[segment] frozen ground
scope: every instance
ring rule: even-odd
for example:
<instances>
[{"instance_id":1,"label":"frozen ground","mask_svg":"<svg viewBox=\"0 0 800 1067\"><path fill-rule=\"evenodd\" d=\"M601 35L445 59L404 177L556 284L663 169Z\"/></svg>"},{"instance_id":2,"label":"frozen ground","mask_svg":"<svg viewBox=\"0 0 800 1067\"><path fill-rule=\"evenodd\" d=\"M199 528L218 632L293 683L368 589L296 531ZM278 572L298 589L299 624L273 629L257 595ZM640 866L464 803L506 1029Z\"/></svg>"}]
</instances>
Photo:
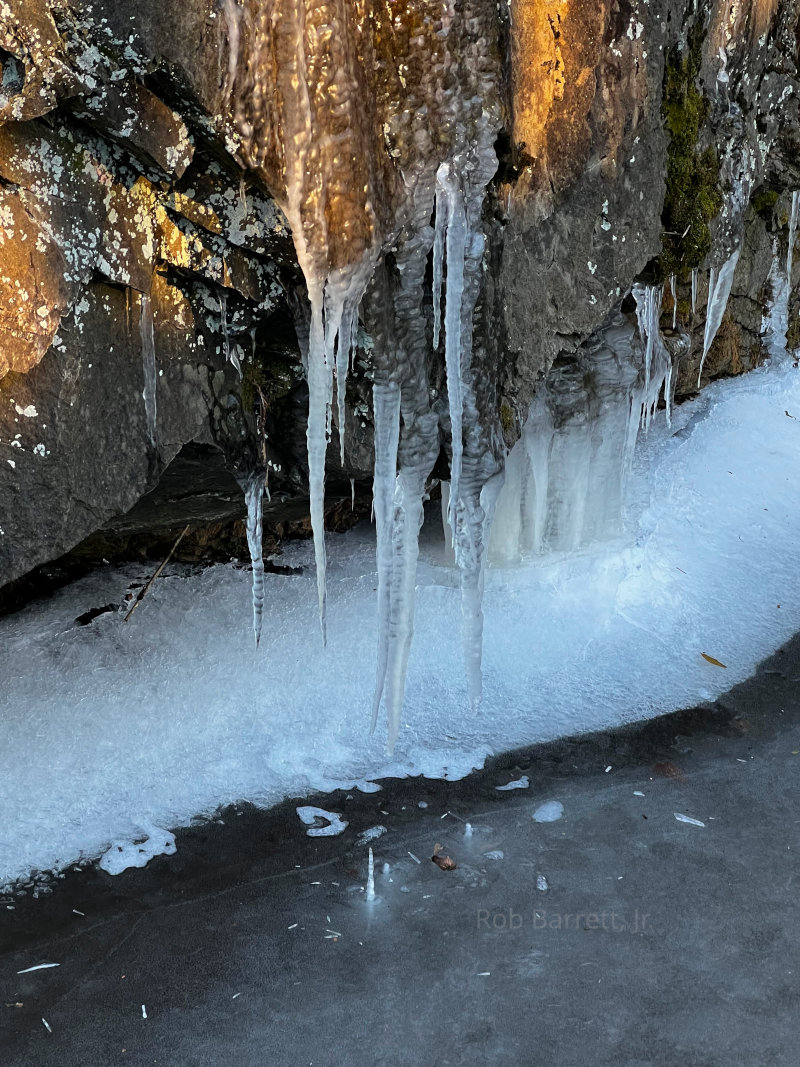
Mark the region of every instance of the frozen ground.
<instances>
[{"instance_id":1,"label":"frozen ground","mask_svg":"<svg viewBox=\"0 0 800 1067\"><path fill-rule=\"evenodd\" d=\"M628 535L617 543L573 556L489 572L485 598L484 704L476 716L466 713L456 574L444 564L439 530L423 536L416 624L401 732L393 759L386 759L382 732L368 736L376 641L374 540L369 526L329 539L328 649L320 648L312 545L292 545L280 562L304 568L299 576L266 575L263 635L257 653L253 648L249 571L221 565L195 575L174 567L156 584L129 623L113 612L81 627L75 617L98 605L118 602L143 572L138 568L106 569L0 622L0 722L0 885L35 868L47 869L101 853L110 842L148 826L172 827L230 800L249 799L263 804L376 777L418 774L455 778L482 764L488 754L554 737L609 726L711 699L741 679L800 626L800 587L797 582L800 497L795 486L800 448L800 371L787 362L707 389L699 400L678 410L670 432L660 414L639 449L628 489Z\"/></svg>"}]
</instances>

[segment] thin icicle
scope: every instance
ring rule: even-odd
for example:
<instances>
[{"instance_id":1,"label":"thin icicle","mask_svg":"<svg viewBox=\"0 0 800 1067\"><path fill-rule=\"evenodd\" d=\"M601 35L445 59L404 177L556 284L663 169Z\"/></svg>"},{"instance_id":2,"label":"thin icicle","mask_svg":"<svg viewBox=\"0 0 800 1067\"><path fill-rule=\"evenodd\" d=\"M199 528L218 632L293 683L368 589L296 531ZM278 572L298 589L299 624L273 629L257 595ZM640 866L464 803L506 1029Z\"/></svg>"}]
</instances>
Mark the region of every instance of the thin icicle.
<instances>
[{"instance_id":1,"label":"thin icicle","mask_svg":"<svg viewBox=\"0 0 800 1067\"><path fill-rule=\"evenodd\" d=\"M355 505L355 479L351 477L350 481L351 489L351 512L354 511Z\"/></svg>"},{"instance_id":2,"label":"thin icicle","mask_svg":"<svg viewBox=\"0 0 800 1067\"><path fill-rule=\"evenodd\" d=\"M148 435L152 446L156 447L157 403L157 382L153 311L150 296L144 294L141 298L140 315L140 333L144 381L143 396L147 425Z\"/></svg>"},{"instance_id":3,"label":"thin icicle","mask_svg":"<svg viewBox=\"0 0 800 1067\"><path fill-rule=\"evenodd\" d=\"M660 321L662 290L660 286L646 286L638 285L633 287L633 295L636 301L637 321L641 340L644 346L644 386L642 396L641 421L643 428L647 431L654 415L662 389L671 375L671 357L663 342L660 329ZM671 402L665 395L667 411L667 423L671 426Z\"/></svg>"},{"instance_id":4,"label":"thin icicle","mask_svg":"<svg viewBox=\"0 0 800 1067\"><path fill-rule=\"evenodd\" d=\"M376 680L372 709L371 732L374 732L384 690L389 657L393 551L392 539L394 494L397 474L397 461L400 421L400 388L395 382L376 382L373 388L375 455L373 498L373 516L376 526L376 550L378 585L377 601L379 634Z\"/></svg>"},{"instance_id":5,"label":"thin icicle","mask_svg":"<svg viewBox=\"0 0 800 1067\"><path fill-rule=\"evenodd\" d=\"M372 904L375 900L374 858L372 847L369 848L368 869L368 876L366 890L366 901Z\"/></svg>"},{"instance_id":6,"label":"thin icicle","mask_svg":"<svg viewBox=\"0 0 800 1067\"><path fill-rule=\"evenodd\" d=\"M696 313L697 294L698 274L698 268L696 267L692 269L691 276L691 309L693 317Z\"/></svg>"},{"instance_id":7,"label":"thin icicle","mask_svg":"<svg viewBox=\"0 0 800 1067\"><path fill-rule=\"evenodd\" d=\"M792 202L789 222L788 245L787 255L786 272L789 289L791 290L794 247L798 221L798 213L800 209L800 190L794 190L792 196Z\"/></svg>"},{"instance_id":8,"label":"thin icicle","mask_svg":"<svg viewBox=\"0 0 800 1067\"><path fill-rule=\"evenodd\" d=\"M676 328L677 322L677 298L676 279L675 274L672 274L670 278L670 282L673 305L672 326L673 332Z\"/></svg>"},{"instance_id":9,"label":"thin icicle","mask_svg":"<svg viewBox=\"0 0 800 1067\"><path fill-rule=\"evenodd\" d=\"M706 358L721 323L727 305L740 252L738 247L729 257L718 272L712 267L710 272L708 296L702 355L697 380L697 388L700 389L702 374Z\"/></svg>"},{"instance_id":10,"label":"thin icicle","mask_svg":"<svg viewBox=\"0 0 800 1067\"><path fill-rule=\"evenodd\" d=\"M264 598L264 583L265 573L263 559L263 534L262 527L263 521L262 506L265 482L262 474L256 472L248 482L245 493L247 508L247 538L252 566L252 584L253 626L256 649L259 645L262 629Z\"/></svg>"},{"instance_id":11,"label":"thin icicle","mask_svg":"<svg viewBox=\"0 0 800 1067\"><path fill-rule=\"evenodd\" d=\"M310 512L314 543L319 615L323 644L327 642L326 615L326 552L324 538L324 493L325 461L329 436L329 417L332 395L332 369L330 355L326 349L323 319L323 301L321 289L309 286L311 317L309 337L307 378L309 391L309 410L306 436L309 471Z\"/></svg>"},{"instance_id":12,"label":"thin icicle","mask_svg":"<svg viewBox=\"0 0 800 1067\"><path fill-rule=\"evenodd\" d=\"M440 192L437 183L435 217L435 228L433 248L433 346L434 350L438 349L440 340L441 320L441 305L443 274L443 261L445 236L447 225L447 197L444 191Z\"/></svg>"},{"instance_id":13,"label":"thin icicle","mask_svg":"<svg viewBox=\"0 0 800 1067\"><path fill-rule=\"evenodd\" d=\"M350 358L355 339L358 322L357 308L348 311L343 317L342 328L338 336L336 358L336 384L338 411L338 430L341 465L345 465L345 430L346 408L346 391L347 379L350 367Z\"/></svg>"},{"instance_id":14,"label":"thin icicle","mask_svg":"<svg viewBox=\"0 0 800 1067\"><path fill-rule=\"evenodd\" d=\"M442 164L437 173L437 209L441 200L447 211L445 247L447 265L445 321L445 360L447 376L452 445L451 468L451 526L456 537L455 505L459 499L461 468L463 449L462 421L463 415L462 362L462 305L467 229L464 198L453 169L449 164Z\"/></svg>"}]
</instances>

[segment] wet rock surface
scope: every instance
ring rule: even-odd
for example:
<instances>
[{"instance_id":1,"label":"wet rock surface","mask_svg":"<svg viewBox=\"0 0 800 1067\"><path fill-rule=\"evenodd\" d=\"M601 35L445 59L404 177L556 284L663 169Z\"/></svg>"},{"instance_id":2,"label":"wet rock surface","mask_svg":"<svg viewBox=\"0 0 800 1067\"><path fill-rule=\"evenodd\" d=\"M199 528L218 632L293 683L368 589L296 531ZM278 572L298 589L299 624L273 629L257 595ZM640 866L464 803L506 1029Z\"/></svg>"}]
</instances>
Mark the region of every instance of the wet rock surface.
<instances>
[{"instance_id":1,"label":"wet rock surface","mask_svg":"<svg viewBox=\"0 0 800 1067\"><path fill-rule=\"evenodd\" d=\"M277 203L286 194L278 159L258 156L246 170L232 102L234 23L213 0L166 4L11 0L0 6L0 275L5 293L0 318L0 585L58 557L134 507L187 444L218 449L234 482L254 468L267 468L276 509L304 507L308 493L305 429L307 389L296 325L301 276L286 218ZM681 162L713 159L708 180L724 205L708 222L699 221L684 244L708 249L697 262L673 233L669 249L677 264L677 316L666 293L661 324L676 366L677 398L694 392L702 354L708 271L741 245L728 308L703 366L703 380L749 370L764 358L763 317L775 293L774 263L785 260L790 191L798 185L797 9L789 0L695 6L676 2L533 5L517 0L508 7L475 3L459 29L459 55L479 57L458 76L481 94L497 125L498 169L484 200L482 228L487 240L474 284L473 389L482 425L473 448L492 459L476 477L487 477L517 438L540 379L555 360L579 359L580 347L601 335L620 308L635 322L627 296L635 280L663 281L665 211L684 211L675 182ZM375 4L375 85L362 86L367 118L378 124L363 180L380 192L380 228L391 237L399 195L393 169L420 164L414 112L440 108L441 137L457 146L459 117L431 95L438 51L427 60L418 43L429 31L424 4L408 3L398 23ZM339 508L354 477L360 492L368 491L372 469L374 343L388 323L381 276L394 286L405 255L417 254L407 243L385 253L364 309L348 388L344 466L335 443L328 453L329 503ZM433 349L430 263L419 262L412 273L423 293L420 324L402 343L425 351L429 460L441 449L433 474L446 473L450 451L443 344ZM145 409L141 319L150 307L153 317L157 405L152 435ZM684 92L694 140L677 160L674 147L685 133L665 121L665 84ZM432 221L422 197L397 224L419 233ZM198 467L189 464L179 498L190 500ZM169 512L179 526L198 517L189 505ZM689 273L699 266L697 308L691 311ZM396 68L386 59L405 52L410 65Z\"/></svg>"}]
</instances>

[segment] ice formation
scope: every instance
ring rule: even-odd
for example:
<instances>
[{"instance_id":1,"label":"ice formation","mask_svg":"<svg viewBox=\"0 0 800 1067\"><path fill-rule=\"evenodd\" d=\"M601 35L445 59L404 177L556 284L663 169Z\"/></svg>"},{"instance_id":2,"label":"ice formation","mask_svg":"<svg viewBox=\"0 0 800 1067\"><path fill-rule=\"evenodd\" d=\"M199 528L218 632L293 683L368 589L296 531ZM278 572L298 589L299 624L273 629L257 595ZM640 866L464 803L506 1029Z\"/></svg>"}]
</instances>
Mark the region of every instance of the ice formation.
<instances>
[{"instance_id":1,"label":"ice formation","mask_svg":"<svg viewBox=\"0 0 800 1067\"><path fill-rule=\"evenodd\" d=\"M106 613L91 626L76 627L73 620L94 605L122 601L133 580L150 577L148 565L107 566L0 620L0 712L5 726L0 754L0 810L13 813L0 840L0 884L104 852L111 840L131 840L140 821L162 826L188 825L193 816L242 799L263 805L398 776L463 777L493 754L642 719L717 698L795 634L800 626L800 586L796 579L800 496L790 490L800 448L797 423L784 414L800 411L800 375L785 354L747 375L716 381L674 412L672 434L660 415L639 440L626 488L626 536L587 551L486 572L485 669L490 682L479 714L464 725L459 645L460 596L435 544L423 543L418 579L417 635L409 667L410 729L389 760L379 738L365 739L362 700L372 681L372 665L352 651L363 646L374 615L374 536L368 523L330 541L330 656L321 656L313 627L313 546L303 541L286 545L286 562L304 571L293 578L265 574L270 650L269 685L247 639L251 620L242 618L242 599L249 597L250 575L237 566L175 567L166 587L153 587L146 626L123 626L119 614ZM529 790L506 794L507 802L530 797L532 810L548 796L534 797ZM711 650L729 667L722 671L702 659L701 650ZM421 784L408 795L431 801ZM425 815L437 820L432 801Z\"/></svg>"},{"instance_id":2,"label":"ice formation","mask_svg":"<svg viewBox=\"0 0 800 1067\"><path fill-rule=\"evenodd\" d=\"M99 868L111 875L118 875L128 869L145 867L152 858L161 855L174 855L176 851L175 835L169 832L152 826L142 827L142 834L132 840L114 842L98 863Z\"/></svg>"},{"instance_id":3,"label":"ice formation","mask_svg":"<svg viewBox=\"0 0 800 1067\"><path fill-rule=\"evenodd\" d=\"M296 812L302 823L311 828L306 831L308 837L318 837L337 836L345 831L348 825L348 821L343 819L338 813L330 812L314 805L303 805L296 807ZM318 821L324 821L327 825L318 825Z\"/></svg>"},{"instance_id":4,"label":"ice formation","mask_svg":"<svg viewBox=\"0 0 800 1067\"><path fill-rule=\"evenodd\" d=\"M644 384L642 396L642 425L648 429L663 390L665 400L667 425L671 423L672 383L672 365L671 358L663 342L660 329L660 319L662 291L660 286L649 286L637 285L633 287L640 339L644 345Z\"/></svg>"},{"instance_id":5,"label":"ice formation","mask_svg":"<svg viewBox=\"0 0 800 1067\"><path fill-rule=\"evenodd\" d=\"M264 572L262 534L263 514L262 509L265 484L263 473L257 472L249 479L245 491L247 510L247 538L252 567L252 587L253 627L256 649L259 645L262 629L264 598Z\"/></svg>"},{"instance_id":6,"label":"ice formation","mask_svg":"<svg viewBox=\"0 0 800 1067\"><path fill-rule=\"evenodd\" d=\"M484 193L497 165L493 144L500 125L498 60L492 46L492 7L473 0L459 6L412 0L390 16L376 8L365 19L345 0L273 0L266 2L224 0L223 9L230 49L224 92L231 102L243 163L261 172L288 219L306 285L310 312L306 364L309 393L307 442L320 623L326 637L326 558L324 538L324 474L336 383L340 453L344 460L346 380L361 307L373 340L375 449L374 508L377 537L379 645L372 726L385 703L390 750L397 738L413 624L418 543L427 480L439 453L439 415L432 407L428 382L429 320L423 297L428 256L434 253L434 347L439 347L444 287L444 338L448 388L453 487L450 518L461 577L464 633L470 696L474 705L481 698L481 603L487 508L493 492L483 490L500 468L491 427L485 424L472 379L473 315L480 287L485 240L480 224ZM399 53L409 58L400 69L393 58Z\"/></svg>"},{"instance_id":7,"label":"ice formation","mask_svg":"<svg viewBox=\"0 0 800 1067\"><path fill-rule=\"evenodd\" d=\"M789 287L791 289L794 249L798 219L798 214L800 210L800 190L793 190L789 221L788 244L786 267L786 274Z\"/></svg>"},{"instance_id":8,"label":"ice formation","mask_svg":"<svg viewBox=\"0 0 800 1067\"><path fill-rule=\"evenodd\" d=\"M152 446L156 446L157 394L157 382L154 329L153 311L150 297L144 294L141 298L140 317L140 330L144 383L142 396L144 401L148 435Z\"/></svg>"},{"instance_id":9,"label":"ice formation","mask_svg":"<svg viewBox=\"0 0 800 1067\"><path fill-rule=\"evenodd\" d=\"M564 811L563 804L559 801L547 801L536 808L532 815L534 821L540 823L545 823L557 821L562 818Z\"/></svg>"},{"instance_id":10,"label":"ice formation","mask_svg":"<svg viewBox=\"0 0 800 1067\"><path fill-rule=\"evenodd\" d=\"M720 326L726 308L732 285L736 266L741 249L736 248L729 256L719 270L713 267L710 269L708 296L702 354L696 387L700 388L703 369L708 352Z\"/></svg>"},{"instance_id":11,"label":"ice formation","mask_svg":"<svg viewBox=\"0 0 800 1067\"><path fill-rule=\"evenodd\" d=\"M583 346L576 361L553 367L535 398L521 437L506 459L505 483L498 496L488 552L493 563L506 564L547 552L570 552L592 542L607 540L621 532L623 493L639 426L649 422L662 390L670 396L671 361L659 333L660 289L640 287L635 291L642 352L637 356L631 328L622 316L615 316L594 341Z\"/></svg>"}]
</instances>

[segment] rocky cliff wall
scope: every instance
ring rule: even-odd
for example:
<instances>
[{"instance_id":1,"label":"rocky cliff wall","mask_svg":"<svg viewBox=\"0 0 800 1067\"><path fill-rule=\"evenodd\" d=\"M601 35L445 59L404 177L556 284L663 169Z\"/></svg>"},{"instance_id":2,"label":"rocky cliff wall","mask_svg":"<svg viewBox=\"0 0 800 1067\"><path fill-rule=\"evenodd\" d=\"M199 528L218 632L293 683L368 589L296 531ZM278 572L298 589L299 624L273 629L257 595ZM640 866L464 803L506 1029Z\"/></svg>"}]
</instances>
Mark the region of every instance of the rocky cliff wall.
<instances>
[{"instance_id":1,"label":"rocky cliff wall","mask_svg":"<svg viewBox=\"0 0 800 1067\"><path fill-rule=\"evenodd\" d=\"M241 512L231 481L257 467L268 468L278 526L307 495L305 436L307 393L302 357L304 289L272 156L247 157L231 96L239 24L217 0L74 0L2 0L0 15L0 586L116 523L130 535L122 516L153 488L184 446L219 449L219 478L196 487L215 508L191 510L197 465L186 463L185 484L173 486L168 525L221 523ZM494 97L480 105L494 109L498 166L483 203L483 228L487 238L476 301L474 355L486 439L498 454L515 440L539 381L556 359L570 360L618 308L629 314L632 283L676 281L675 331L669 289L662 304L665 340L679 356L678 394L695 390L702 349L708 273L741 247L726 315L703 368L703 379L748 369L763 359L762 319L774 285L773 262L784 259L791 190L800 187L798 4L793 0L750 0L732 9L721 3L514 0L509 7L477 4L460 23L462 52L479 42ZM419 90L433 69L424 3L342 5L362 25L395 27L371 62L382 74L364 86L365 112L381 123L367 179L390 191L380 269L393 269L391 219L402 229L392 168L412 164L401 116L437 104ZM371 298L364 314L348 389L344 466L334 445L328 454L329 505L349 494L351 477L367 492L371 480L373 336L381 332L380 303ZM441 455L436 473L446 473L449 451L443 345L431 346L431 272L419 281L427 291L430 403L439 420ZM691 270L697 269L697 311L691 311ZM141 528L159 523L145 507Z\"/></svg>"}]
</instances>

